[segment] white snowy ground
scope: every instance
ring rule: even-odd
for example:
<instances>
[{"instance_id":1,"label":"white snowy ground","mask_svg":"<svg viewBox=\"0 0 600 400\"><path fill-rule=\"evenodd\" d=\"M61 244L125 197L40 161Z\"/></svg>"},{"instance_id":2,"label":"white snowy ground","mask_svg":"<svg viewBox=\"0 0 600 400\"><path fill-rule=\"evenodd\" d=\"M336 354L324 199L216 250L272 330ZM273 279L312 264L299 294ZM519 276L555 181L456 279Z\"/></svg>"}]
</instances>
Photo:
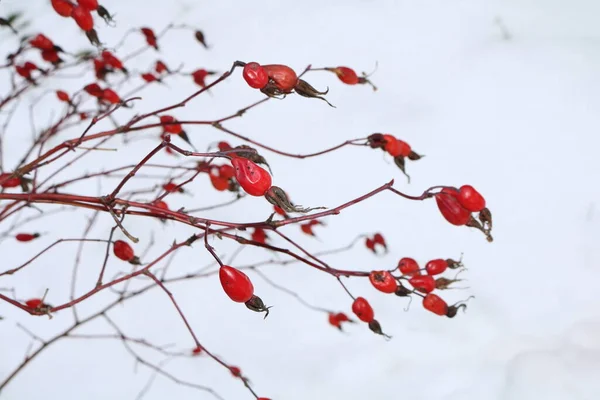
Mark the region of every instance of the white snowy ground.
<instances>
[{"instance_id":1,"label":"white snowy ground","mask_svg":"<svg viewBox=\"0 0 600 400\"><path fill-rule=\"evenodd\" d=\"M100 28L102 40L113 45L128 26L143 24L160 29L172 20L202 27L212 48L208 53L185 34L168 35L162 42L162 59L183 61L188 70L199 67L224 71L234 59L288 64L299 70L311 63L316 66L348 65L370 71L377 60L379 68L373 79L381 90L345 86L326 73L311 73L309 81L319 88L329 85L334 110L319 101L294 96L259 107L229 125L232 129L281 149L303 154L374 132L393 132L428 157L407 166L414 179L411 185L381 153L360 148L344 150L306 162L264 152L275 172L275 179L300 204L334 206L396 177L397 188L415 194L434 184L472 184L484 193L495 216L495 242L489 245L478 232L454 227L442 221L433 202L413 203L387 193L327 219L328 227L317 230L322 242L304 238L295 226L283 230L314 251L350 243L356 233L382 231L391 245L390 255L376 259L363 248L327 259L336 267L369 269L388 268L404 255L422 260L465 254L469 290L448 292L449 302L474 295L467 312L451 320L428 314L416 303L404 313L405 302L376 292L366 282L349 280L350 289L369 297L386 332L395 337L389 343L361 326L351 326L345 336L327 325L323 315L306 310L298 302L254 277L257 293L275 307L267 321L224 298L216 278L171 287L204 344L233 364L240 365L260 394L275 400L323 399L500 400L600 399L600 207L598 148L600 144L600 3L595 1L473 1L214 1L104 0L105 6L117 14L118 29ZM151 373L140 366L135 374L133 361L117 341L60 342L34 362L2 392L2 399L134 399ZM193 342L162 292L155 291L133 301L113 314L128 334L188 348ZM58 304L66 299L75 246L65 245L20 274L0 281L0 287L16 286L20 297L38 296L50 286L50 302ZM0 380L20 361L31 340L15 326L17 320L45 339L71 323L71 312L58 313L52 320L29 317L4 305L0 306ZM331 278L299 265L268 270L269 276L317 305L349 311L349 300ZM239 75L177 113L178 118L206 119L222 116L261 97L259 92L248 90ZM207 357L174 361L166 367L177 376L213 386L226 400L251 398L241 385ZM75 27L52 14L48 1L28 0L27 9L37 28L71 49L87 44ZM153 230L162 249L192 232L189 228L130 218L129 227L146 242ZM231 220L255 221L265 217L270 208L259 199L249 199L227 211L213 211L206 215ZM40 249L59 237L80 237L85 221L53 218L42 228L51 233L26 249ZM145 92L141 111L167 105L196 90L182 80L169 91L159 88ZM145 399L211 398L159 377ZM104 247L88 246L79 283L80 291L92 286ZM172 197L173 206L201 206L228 199L226 194L202 196L205 178L192 186L196 197ZM177 272L192 271L211 261L201 245L176 257ZM25 247L6 240L1 245L2 271L23 261ZM225 137L214 129L198 127L187 130L198 147ZM157 142L146 139L125 153L135 162ZM103 154L80 165L80 173L125 154ZM18 114L25 139L8 142L16 150L30 136L26 112ZM80 305L81 314L107 300L109 294L101 294ZM104 237L112 222L105 215L91 237ZM0 11L24 9L23 0L3 0ZM262 254L245 250L239 263L260 259ZM36 116L40 126L52 116L45 108ZM511 35L506 41L495 18L499 17ZM83 193L98 194L96 185L78 187ZM96 324L85 332L110 332L104 325ZM215 242L221 253L231 252L226 242ZM108 271L115 274L122 265L111 260ZM143 57L148 66L156 57L150 52ZM139 37L131 41L133 48L143 42ZM7 154L6 165L16 160Z\"/></svg>"}]
</instances>

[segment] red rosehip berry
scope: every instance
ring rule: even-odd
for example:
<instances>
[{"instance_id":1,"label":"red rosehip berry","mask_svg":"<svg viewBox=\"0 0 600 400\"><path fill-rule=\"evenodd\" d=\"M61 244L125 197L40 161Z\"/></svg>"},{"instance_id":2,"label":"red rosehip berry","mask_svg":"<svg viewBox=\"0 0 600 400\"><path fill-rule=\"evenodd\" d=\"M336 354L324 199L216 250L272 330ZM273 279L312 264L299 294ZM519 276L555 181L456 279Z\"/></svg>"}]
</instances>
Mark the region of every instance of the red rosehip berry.
<instances>
[{"instance_id":1,"label":"red rosehip berry","mask_svg":"<svg viewBox=\"0 0 600 400\"><path fill-rule=\"evenodd\" d=\"M394 136L388 134L384 134L383 136L384 142L384 150L394 157L400 155L399 142Z\"/></svg>"},{"instance_id":2,"label":"red rosehip berry","mask_svg":"<svg viewBox=\"0 0 600 400\"><path fill-rule=\"evenodd\" d=\"M103 91L98 84L94 83L86 85L83 89L84 91L94 97L101 98L103 95Z\"/></svg>"},{"instance_id":3,"label":"red rosehip berry","mask_svg":"<svg viewBox=\"0 0 600 400\"><path fill-rule=\"evenodd\" d=\"M232 147L229 143L224 141L219 141L221 142L218 142L217 146L219 150L220 151L224 151L231 150L232 148ZM232 157L236 155L232 153Z\"/></svg>"},{"instance_id":4,"label":"red rosehip berry","mask_svg":"<svg viewBox=\"0 0 600 400\"><path fill-rule=\"evenodd\" d=\"M352 305L352 310L357 317L362 321L368 323L372 322L374 319L374 312L367 300L362 297L357 297L354 301Z\"/></svg>"},{"instance_id":5,"label":"red rosehip berry","mask_svg":"<svg viewBox=\"0 0 600 400\"><path fill-rule=\"evenodd\" d=\"M180 134L183 130L181 124L176 123L177 121L175 118L169 115L162 115L164 116L160 116L160 122L166 125L162 125L165 132L173 134Z\"/></svg>"},{"instance_id":6,"label":"red rosehip berry","mask_svg":"<svg viewBox=\"0 0 600 400\"><path fill-rule=\"evenodd\" d=\"M125 69L123 64L121 60L115 56L110 52L106 50L103 50L101 54L102 58L105 63L113 68L123 70Z\"/></svg>"},{"instance_id":7,"label":"red rosehip berry","mask_svg":"<svg viewBox=\"0 0 600 400\"><path fill-rule=\"evenodd\" d=\"M241 377L241 370L240 368L235 366L232 366L228 368L234 377Z\"/></svg>"},{"instance_id":8,"label":"red rosehip berry","mask_svg":"<svg viewBox=\"0 0 600 400\"><path fill-rule=\"evenodd\" d=\"M333 71L342 82L349 85L354 85L359 83L359 78L355 71L348 67L339 66L333 69Z\"/></svg>"},{"instance_id":9,"label":"red rosehip berry","mask_svg":"<svg viewBox=\"0 0 600 400\"><path fill-rule=\"evenodd\" d=\"M235 175L236 179L242 188L251 196L263 196L271 186L272 182L270 174L264 169L248 159L236 157L231 159L231 163L235 169Z\"/></svg>"},{"instance_id":10,"label":"red rosehip berry","mask_svg":"<svg viewBox=\"0 0 600 400\"><path fill-rule=\"evenodd\" d=\"M56 91L57 98L61 101L68 103L70 102L70 98L68 94L65 91L59 90Z\"/></svg>"},{"instance_id":11,"label":"red rosehip berry","mask_svg":"<svg viewBox=\"0 0 600 400\"><path fill-rule=\"evenodd\" d=\"M94 23L92 15L90 11L80 6L75 6L72 11L71 16L75 21L80 28L86 32L92 30L94 26Z\"/></svg>"},{"instance_id":12,"label":"red rosehip berry","mask_svg":"<svg viewBox=\"0 0 600 400\"><path fill-rule=\"evenodd\" d=\"M0 186L3 188L12 188L20 186L22 181L20 177L14 176L11 177L12 173L3 173L1 174L0 175Z\"/></svg>"},{"instance_id":13,"label":"red rosehip berry","mask_svg":"<svg viewBox=\"0 0 600 400\"><path fill-rule=\"evenodd\" d=\"M159 80L158 79L155 75L154 75L151 73L142 73L141 76L143 80L149 83L151 83Z\"/></svg>"},{"instance_id":14,"label":"red rosehip berry","mask_svg":"<svg viewBox=\"0 0 600 400\"><path fill-rule=\"evenodd\" d=\"M313 231L313 227L317 225L323 225L323 223L317 220L312 220L307 222L300 225L301 231L311 236L315 236L314 232Z\"/></svg>"},{"instance_id":15,"label":"red rosehip berry","mask_svg":"<svg viewBox=\"0 0 600 400\"><path fill-rule=\"evenodd\" d=\"M44 35L43 34L39 34L32 38L29 42L32 46L41 50L50 50L54 49L54 43L48 38Z\"/></svg>"},{"instance_id":16,"label":"red rosehip berry","mask_svg":"<svg viewBox=\"0 0 600 400\"><path fill-rule=\"evenodd\" d=\"M26 61L23 66L29 71L39 70L37 69L39 69L36 64L33 63L29 61Z\"/></svg>"},{"instance_id":17,"label":"red rosehip berry","mask_svg":"<svg viewBox=\"0 0 600 400\"><path fill-rule=\"evenodd\" d=\"M207 76L215 74L212 72L210 72L204 69L200 69L195 71L191 74L193 79L196 84L203 88L207 86L205 81Z\"/></svg>"},{"instance_id":18,"label":"red rosehip berry","mask_svg":"<svg viewBox=\"0 0 600 400\"><path fill-rule=\"evenodd\" d=\"M82 7L90 11L94 11L98 9L99 5L97 0L77 0L77 3Z\"/></svg>"},{"instance_id":19,"label":"red rosehip berry","mask_svg":"<svg viewBox=\"0 0 600 400\"><path fill-rule=\"evenodd\" d=\"M169 72L169 70L165 63L159 60L158 60L155 65L155 71L160 74L161 73L165 72Z\"/></svg>"},{"instance_id":20,"label":"red rosehip berry","mask_svg":"<svg viewBox=\"0 0 600 400\"><path fill-rule=\"evenodd\" d=\"M232 267L224 265L219 268L219 277L223 289L230 299L235 302L244 303L248 302L253 297L254 289L253 285L248 276L241 271Z\"/></svg>"},{"instance_id":21,"label":"red rosehip berry","mask_svg":"<svg viewBox=\"0 0 600 400\"><path fill-rule=\"evenodd\" d=\"M228 189L229 187L229 180L220 176L214 175L211 174L210 177L211 183L216 190L219 191L224 191Z\"/></svg>"},{"instance_id":22,"label":"red rosehip berry","mask_svg":"<svg viewBox=\"0 0 600 400\"><path fill-rule=\"evenodd\" d=\"M374 253L376 252L375 249L375 244L374 240L370 238L366 238L365 242L365 246Z\"/></svg>"},{"instance_id":23,"label":"red rosehip berry","mask_svg":"<svg viewBox=\"0 0 600 400\"><path fill-rule=\"evenodd\" d=\"M203 350L201 346L199 346L195 347L192 351L192 354L195 356L197 356L201 354Z\"/></svg>"},{"instance_id":24,"label":"red rosehip berry","mask_svg":"<svg viewBox=\"0 0 600 400\"><path fill-rule=\"evenodd\" d=\"M158 50L157 40L156 36L154 32L151 28L144 27L140 29L145 38L148 45Z\"/></svg>"},{"instance_id":25,"label":"red rosehip berry","mask_svg":"<svg viewBox=\"0 0 600 400\"><path fill-rule=\"evenodd\" d=\"M335 315L335 316L338 321L345 322L352 322L352 320L344 313L340 312L336 314Z\"/></svg>"},{"instance_id":26,"label":"red rosehip berry","mask_svg":"<svg viewBox=\"0 0 600 400\"><path fill-rule=\"evenodd\" d=\"M33 240L39 237L40 235L39 233L35 233L31 234L27 233L20 233L15 236L15 237L17 241L24 242L28 242Z\"/></svg>"},{"instance_id":27,"label":"red rosehip berry","mask_svg":"<svg viewBox=\"0 0 600 400\"><path fill-rule=\"evenodd\" d=\"M423 299L422 303L424 308L429 311L441 316L445 316L448 312L448 306L446 302L441 298L435 294L429 293Z\"/></svg>"},{"instance_id":28,"label":"red rosehip berry","mask_svg":"<svg viewBox=\"0 0 600 400\"><path fill-rule=\"evenodd\" d=\"M456 191L444 189L443 191L435 195L437 205L443 217L450 223L457 226L465 225L471 218L471 212L462 206L458 200Z\"/></svg>"},{"instance_id":29,"label":"red rosehip berry","mask_svg":"<svg viewBox=\"0 0 600 400\"><path fill-rule=\"evenodd\" d=\"M56 13L63 17L70 17L72 13L74 6L70 1L66 0L51 0L51 4Z\"/></svg>"},{"instance_id":30,"label":"red rosehip berry","mask_svg":"<svg viewBox=\"0 0 600 400\"><path fill-rule=\"evenodd\" d=\"M373 235L373 240L375 244L379 244L385 247L387 247L386 242L382 234L378 233L377 233Z\"/></svg>"},{"instance_id":31,"label":"red rosehip berry","mask_svg":"<svg viewBox=\"0 0 600 400\"><path fill-rule=\"evenodd\" d=\"M182 193L183 192L183 188L178 187L178 185L172 182L165 183L162 187L165 191L169 193L178 192Z\"/></svg>"},{"instance_id":32,"label":"red rosehip berry","mask_svg":"<svg viewBox=\"0 0 600 400\"><path fill-rule=\"evenodd\" d=\"M235 169L231 166L227 164L225 164L220 166L218 172L219 172L219 176L225 179L229 179L235 176Z\"/></svg>"},{"instance_id":33,"label":"red rosehip berry","mask_svg":"<svg viewBox=\"0 0 600 400\"><path fill-rule=\"evenodd\" d=\"M59 55L57 51L53 49L49 49L51 50L42 50L41 55L42 59L48 62L55 64L60 63L62 60Z\"/></svg>"},{"instance_id":34,"label":"red rosehip berry","mask_svg":"<svg viewBox=\"0 0 600 400\"><path fill-rule=\"evenodd\" d=\"M372 271L369 276L369 279L372 285L378 290L384 293L393 293L397 290L398 285L395 279L390 272L386 271Z\"/></svg>"},{"instance_id":35,"label":"red rosehip berry","mask_svg":"<svg viewBox=\"0 0 600 400\"><path fill-rule=\"evenodd\" d=\"M111 104L118 104L122 102L121 98L119 96L116 92L109 88L107 88L102 91L102 94L101 99Z\"/></svg>"},{"instance_id":36,"label":"red rosehip berry","mask_svg":"<svg viewBox=\"0 0 600 400\"><path fill-rule=\"evenodd\" d=\"M448 262L446 260L442 259L435 259L428 262L425 267L426 270L429 275L437 275L442 273L446 270L448 266Z\"/></svg>"},{"instance_id":37,"label":"red rosehip berry","mask_svg":"<svg viewBox=\"0 0 600 400\"><path fill-rule=\"evenodd\" d=\"M285 65L280 65L275 64L271 65L264 65L263 68L267 74L270 79L274 82L276 87L280 90L285 93L289 93L295 87L298 82L298 77L293 69Z\"/></svg>"},{"instance_id":38,"label":"red rosehip berry","mask_svg":"<svg viewBox=\"0 0 600 400\"><path fill-rule=\"evenodd\" d=\"M161 200L153 203L154 206L161 209L168 210L169 210L167 203Z\"/></svg>"},{"instance_id":39,"label":"red rosehip berry","mask_svg":"<svg viewBox=\"0 0 600 400\"><path fill-rule=\"evenodd\" d=\"M417 275L419 276L414 276L409 279L409 283L412 285L415 290L425 293L429 293L436 289L436 283L434 278L430 275Z\"/></svg>"},{"instance_id":40,"label":"red rosehip berry","mask_svg":"<svg viewBox=\"0 0 600 400\"><path fill-rule=\"evenodd\" d=\"M260 228L256 227L251 235L251 239L256 242L260 243L265 244L268 237L264 229Z\"/></svg>"},{"instance_id":41,"label":"red rosehip berry","mask_svg":"<svg viewBox=\"0 0 600 400\"><path fill-rule=\"evenodd\" d=\"M250 87L257 89L261 89L265 87L269 81L269 77L267 73L263 67L259 64L255 62L250 62L244 66L242 75L244 79Z\"/></svg>"},{"instance_id":42,"label":"red rosehip berry","mask_svg":"<svg viewBox=\"0 0 600 400\"><path fill-rule=\"evenodd\" d=\"M486 207L486 202L483 196L470 185L464 185L460 187L458 194L458 199L461 205L468 210L472 212L478 212L482 210Z\"/></svg>"},{"instance_id":43,"label":"red rosehip berry","mask_svg":"<svg viewBox=\"0 0 600 400\"><path fill-rule=\"evenodd\" d=\"M341 321L335 316L337 315L333 313L329 313L328 316L328 320L329 324L335 327L340 330L342 329L341 326Z\"/></svg>"},{"instance_id":44,"label":"red rosehip berry","mask_svg":"<svg viewBox=\"0 0 600 400\"><path fill-rule=\"evenodd\" d=\"M403 275L413 276L418 275L420 275L420 269L418 264L415 259L410 258L406 257L399 260L397 268L398 268Z\"/></svg>"},{"instance_id":45,"label":"red rosehip berry","mask_svg":"<svg viewBox=\"0 0 600 400\"><path fill-rule=\"evenodd\" d=\"M16 71L18 75L26 79L31 79L31 71L25 67L23 66L16 65L15 68Z\"/></svg>"},{"instance_id":46,"label":"red rosehip berry","mask_svg":"<svg viewBox=\"0 0 600 400\"><path fill-rule=\"evenodd\" d=\"M133 249L127 242L120 240L116 240L113 245L113 252L116 257L124 261L128 261L128 262L132 261L136 257Z\"/></svg>"},{"instance_id":47,"label":"red rosehip berry","mask_svg":"<svg viewBox=\"0 0 600 400\"><path fill-rule=\"evenodd\" d=\"M35 299L30 299L26 301L25 300L25 305L31 308L39 308L43 306L44 306L43 300L42 299L34 298Z\"/></svg>"},{"instance_id":48,"label":"red rosehip berry","mask_svg":"<svg viewBox=\"0 0 600 400\"><path fill-rule=\"evenodd\" d=\"M280 207L276 205L274 205L274 209L275 213L284 217L287 217L287 213Z\"/></svg>"}]
</instances>

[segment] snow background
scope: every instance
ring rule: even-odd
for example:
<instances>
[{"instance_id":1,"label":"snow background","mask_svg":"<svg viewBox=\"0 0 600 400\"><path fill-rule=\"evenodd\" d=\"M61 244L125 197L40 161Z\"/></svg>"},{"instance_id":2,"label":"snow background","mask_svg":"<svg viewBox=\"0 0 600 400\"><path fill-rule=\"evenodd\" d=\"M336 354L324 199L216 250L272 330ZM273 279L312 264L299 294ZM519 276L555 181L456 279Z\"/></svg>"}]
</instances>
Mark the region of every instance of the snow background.
<instances>
[{"instance_id":1,"label":"snow background","mask_svg":"<svg viewBox=\"0 0 600 400\"><path fill-rule=\"evenodd\" d=\"M406 166L414 181L409 185L390 160L368 149L350 148L308 161L291 159L263 151L275 173L274 178L299 204L335 206L395 178L398 189L415 194L434 184L472 184L484 194L495 217L495 243L488 244L480 233L444 224L433 202L413 203L385 193L326 220L328 227L316 228L320 241L304 237L295 226L282 230L314 251L345 245L360 233L382 231L392 249L386 257L377 258L361 247L326 259L337 268L382 269L395 265L400 257L411 256L423 263L432 258L464 256L468 290L446 292L449 303L473 295L467 313L450 320L425 312L416 301L408 313L403 312L406 302L374 291L365 280L349 280L350 289L369 298L385 331L394 337L389 343L357 323L344 336L327 325L325 315L309 311L292 298L251 276L262 299L276 306L267 321L224 298L216 277L170 286L203 344L230 363L240 366L259 394L276 400L317 399L538 399L600 399L600 298L596 287L600 275L599 162L600 50L599 2L587 1L326 1L104 1L104 5L118 16L119 28L98 30L103 42L114 45L129 26L143 24L159 30L171 21L199 26L213 47L207 52L184 32L165 36L160 57L175 66L181 60L189 71L200 67L224 72L235 59L287 64L293 67L348 65L367 72L380 63L373 80L381 90L345 86L323 71L306 76L317 89L330 85L333 110L320 101L291 96L282 102L271 101L226 126L279 149L305 154L374 132L391 132L428 157ZM62 341L45 352L5 389L2 399L135 398L151 373L141 365L135 374L133 360L118 341ZM127 334L188 349L194 344L164 293L156 290L129 302L112 314ZM49 303L66 302L75 246L65 245L17 275L0 280L0 287L18 287L18 297L39 296L50 287ZM0 377L4 377L22 358L31 340L14 323L19 322L46 339L72 323L72 313L60 312L51 320L29 317L4 305L0 307ZM303 265L265 269L272 280L300 293L308 302L349 312L349 300L334 280ZM262 96L246 87L239 74L175 114L179 119L210 119L226 115ZM207 357L171 361L167 368L177 376L214 387L226 400L252 398L242 385ZM27 1L27 10L37 29L74 50L87 44L72 22L54 16L47 1ZM125 225L146 244L152 231L162 252L175 239L184 239L193 232L190 228L131 218ZM26 248L34 253L60 237L80 237L86 220L65 214L45 220L42 230L51 233ZM184 79L144 92L139 111L170 105L197 89ZM271 208L259 199L246 199L230 209L212 211L205 216L235 221L255 221L265 218ZM79 164L80 172L126 160L137 161L157 143L144 139L122 152L96 155ZM196 196L174 195L167 200L172 208L203 206L228 199L227 194L213 195L205 176L190 187ZM211 397L158 377L146 399ZM180 274L210 263L210 257L200 244L179 253L172 268ZM78 286L81 292L92 286L105 247L88 245ZM21 245L8 240L0 243L4 271L30 257ZM222 138L238 144L210 127L189 127L187 131L198 148ZM4 161L8 169L30 136L27 127L20 138L13 127ZM77 308L81 314L89 313L112 297L103 292ZM104 215L90 237L106 237L113 220ZM270 257L262 252L244 251L237 260L239 265ZM23 9L21 0L3 0L0 13ZM36 118L41 127L53 116L49 108L41 108ZM96 183L77 187L84 194L99 195ZM225 241L213 242L221 254L230 254L233 248ZM81 332L111 332L100 321ZM136 65L151 65L157 55L148 51ZM17 113L18 125L28 126L27 110ZM506 41L496 21L499 16L511 35ZM133 49L144 42L140 34L129 41ZM111 259L109 277L123 266Z\"/></svg>"}]
</instances>

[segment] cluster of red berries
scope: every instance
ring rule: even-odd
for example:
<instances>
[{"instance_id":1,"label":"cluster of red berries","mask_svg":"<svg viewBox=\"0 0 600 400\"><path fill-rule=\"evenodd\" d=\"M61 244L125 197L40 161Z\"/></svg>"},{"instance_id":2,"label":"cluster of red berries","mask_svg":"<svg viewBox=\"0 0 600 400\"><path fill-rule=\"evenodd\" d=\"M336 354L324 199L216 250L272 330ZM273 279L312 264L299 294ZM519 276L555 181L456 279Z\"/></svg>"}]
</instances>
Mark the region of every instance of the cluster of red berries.
<instances>
[{"instance_id":1,"label":"cluster of red berries","mask_svg":"<svg viewBox=\"0 0 600 400\"><path fill-rule=\"evenodd\" d=\"M166 73L170 73L170 71L164 62L159 60L155 62L154 72L141 73L140 75L143 80L148 83L157 82L162 82L160 76Z\"/></svg>"},{"instance_id":2,"label":"cluster of red berries","mask_svg":"<svg viewBox=\"0 0 600 400\"><path fill-rule=\"evenodd\" d=\"M111 73L118 71L120 71L125 74L128 74L128 71L121 60L111 52L107 50L103 50L100 55L100 57L93 58L93 63L94 67L95 75L98 80L106 80L106 76Z\"/></svg>"},{"instance_id":3,"label":"cluster of red berries","mask_svg":"<svg viewBox=\"0 0 600 400\"><path fill-rule=\"evenodd\" d=\"M122 100L118 94L114 90L107 88L102 89L97 83L93 83L86 85L83 89L85 92L101 101L111 104L118 104L122 103Z\"/></svg>"},{"instance_id":4,"label":"cluster of red berries","mask_svg":"<svg viewBox=\"0 0 600 400\"><path fill-rule=\"evenodd\" d=\"M445 289L458 280L441 277L434 277L443 273L449 269L457 269L463 266L461 261L457 261L450 259L437 259L431 260L426 264L424 269L420 268L418 262L412 258L405 257L400 259L396 268L402 275L396 276L392 273L396 270L388 271L372 271L369 276L369 279L374 288L384 293L393 294L402 297L406 297L412 294L420 295L423 299L423 307L426 309L439 315L445 315L452 318L456 315L457 305L448 307L446 303L438 296L432 293L435 289L441 290ZM406 280L412 288L412 290L402 285L402 280ZM438 311L443 308L447 311L442 314Z\"/></svg>"},{"instance_id":5,"label":"cluster of red berries","mask_svg":"<svg viewBox=\"0 0 600 400\"><path fill-rule=\"evenodd\" d=\"M235 193L239 192L239 186L235 177L235 170L231 165L227 164L217 165L219 164L210 164L204 161L199 161L197 167L197 171L208 173L211 183L215 190L220 191L224 191L228 190Z\"/></svg>"},{"instance_id":6,"label":"cluster of red berries","mask_svg":"<svg viewBox=\"0 0 600 400\"><path fill-rule=\"evenodd\" d=\"M407 177L410 181L410 177L405 170L405 162L406 158L413 161L419 160L424 155L420 155L413 151L410 145L404 141L397 138L389 134L376 133L371 135L367 139L368 143L371 148L379 148L391 155L393 158L395 163L399 168Z\"/></svg>"},{"instance_id":7,"label":"cluster of red berries","mask_svg":"<svg viewBox=\"0 0 600 400\"><path fill-rule=\"evenodd\" d=\"M29 44L34 48L40 50L42 59L54 65L57 65L63 61L58 54L65 51L62 48L54 44L55 43L43 34L38 34L29 40ZM30 63L32 65L26 64L31 68L34 64Z\"/></svg>"},{"instance_id":8,"label":"cluster of red berries","mask_svg":"<svg viewBox=\"0 0 600 400\"><path fill-rule=\"evenodd\" d=\"M100 5L99 5L97 0L76 0L77 5L73 1L67 0L51 0L51 4L56 13L61 16L67 18L72 18L80 28L84 31L91 42L96 45L101 45L96 32L94 29L94 20L92 12L95 12L107 22L112 21L112 18L106 9Z\"/></svg>"},{"instance_id":9,"label":"cluster of red berries","mask_svg":"<svg viewBox=\"0 0 600 400\"><path fill-rule=\"evenodd\" d=\"M388 250L386 242L382 234L380 233L376 233L371 237L367 236L365 240L365 244L366 248L370 250L374 253L377 254L376 246L380 246L384 249L384 254Z\"/></svg>"},{"instance_id":10,"label":"cluster of red berries","mask_svg":"<svg viewBox=\"0 0 600 400\"><path fill-rule=\"evenodd\" d=\"M27 61L20 65L15 65L15 69L18 75L35 85L37 85L34 78L31 74L35 71L38 71L45 75L48 72L38 67L34 62Z\"/></svg>"},{"instance_id":11,"label":"cluster of red berries","mask_svg":"<svg viewBox=\"0 0 600 400\"><path fill-rule=\"evenodd\" d=\"M439 209L444 218L453 225L473 227L481 231L485 234L488 241L494 241L491 235L492 225L492 216L491 212L486 206L486 202L484 198L476 189L469 185L464 185L459 188L446 187L440 192L435 195L436 202ZM472 214L478 212L477 219Z\"/></svg>"},{"instance_id":12,"label":"cluster of red berries","mask_svg":"<svg viewBox=\"0 0 600 400\"><path fill-rule=\"evenodd\" d=\"M256 62L244 63L238 61L237 65L243 66L243 77L249 86L259 90L266 95L270 97L284 96L294 92L304 97L313 98L318 98L326 102L333 107L323 96L327 94L328 90L321 92L317 90L305 81L299 78L295 71L288 66L277 64L262 65Z\"/></svg>"}]
</instances>

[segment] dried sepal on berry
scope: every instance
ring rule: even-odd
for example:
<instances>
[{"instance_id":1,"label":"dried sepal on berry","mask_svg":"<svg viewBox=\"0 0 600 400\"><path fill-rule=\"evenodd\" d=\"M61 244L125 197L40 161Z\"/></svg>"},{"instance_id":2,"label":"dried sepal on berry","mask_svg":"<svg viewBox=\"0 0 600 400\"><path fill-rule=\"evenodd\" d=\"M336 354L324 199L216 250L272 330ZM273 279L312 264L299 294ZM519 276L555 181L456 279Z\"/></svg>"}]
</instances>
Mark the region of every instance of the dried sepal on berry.
<instances>
[{"instance_id":1,"label":"dried sepal on berry","mask_svg":"<svg viewBox=\"0 0 600 400\"><path fill-rule=\"evenodd\" d=\"M294 89L296 93L304 97L311 98L317 98L322 100L326 102L330 106L334 108L336 107L331 104L328 100L321 96L325 95L329 92L329 88L322 92L316 89L307 82L299 78L298 81Z\"/></svg>"},{"instance_id":2,"label":"dried sepal on berry","mask_svg":"<svg viewBox=\"0 0 600 400\"><path fill-rule=\"evenodd\" d=\"M253 295L245 304L247 308L255 312L265 312L265 314L264 318L266 319L269 314L269 309L273 307L271 306L266 306L261 298L257 296Z\"/></svg>"}]
</instances>

